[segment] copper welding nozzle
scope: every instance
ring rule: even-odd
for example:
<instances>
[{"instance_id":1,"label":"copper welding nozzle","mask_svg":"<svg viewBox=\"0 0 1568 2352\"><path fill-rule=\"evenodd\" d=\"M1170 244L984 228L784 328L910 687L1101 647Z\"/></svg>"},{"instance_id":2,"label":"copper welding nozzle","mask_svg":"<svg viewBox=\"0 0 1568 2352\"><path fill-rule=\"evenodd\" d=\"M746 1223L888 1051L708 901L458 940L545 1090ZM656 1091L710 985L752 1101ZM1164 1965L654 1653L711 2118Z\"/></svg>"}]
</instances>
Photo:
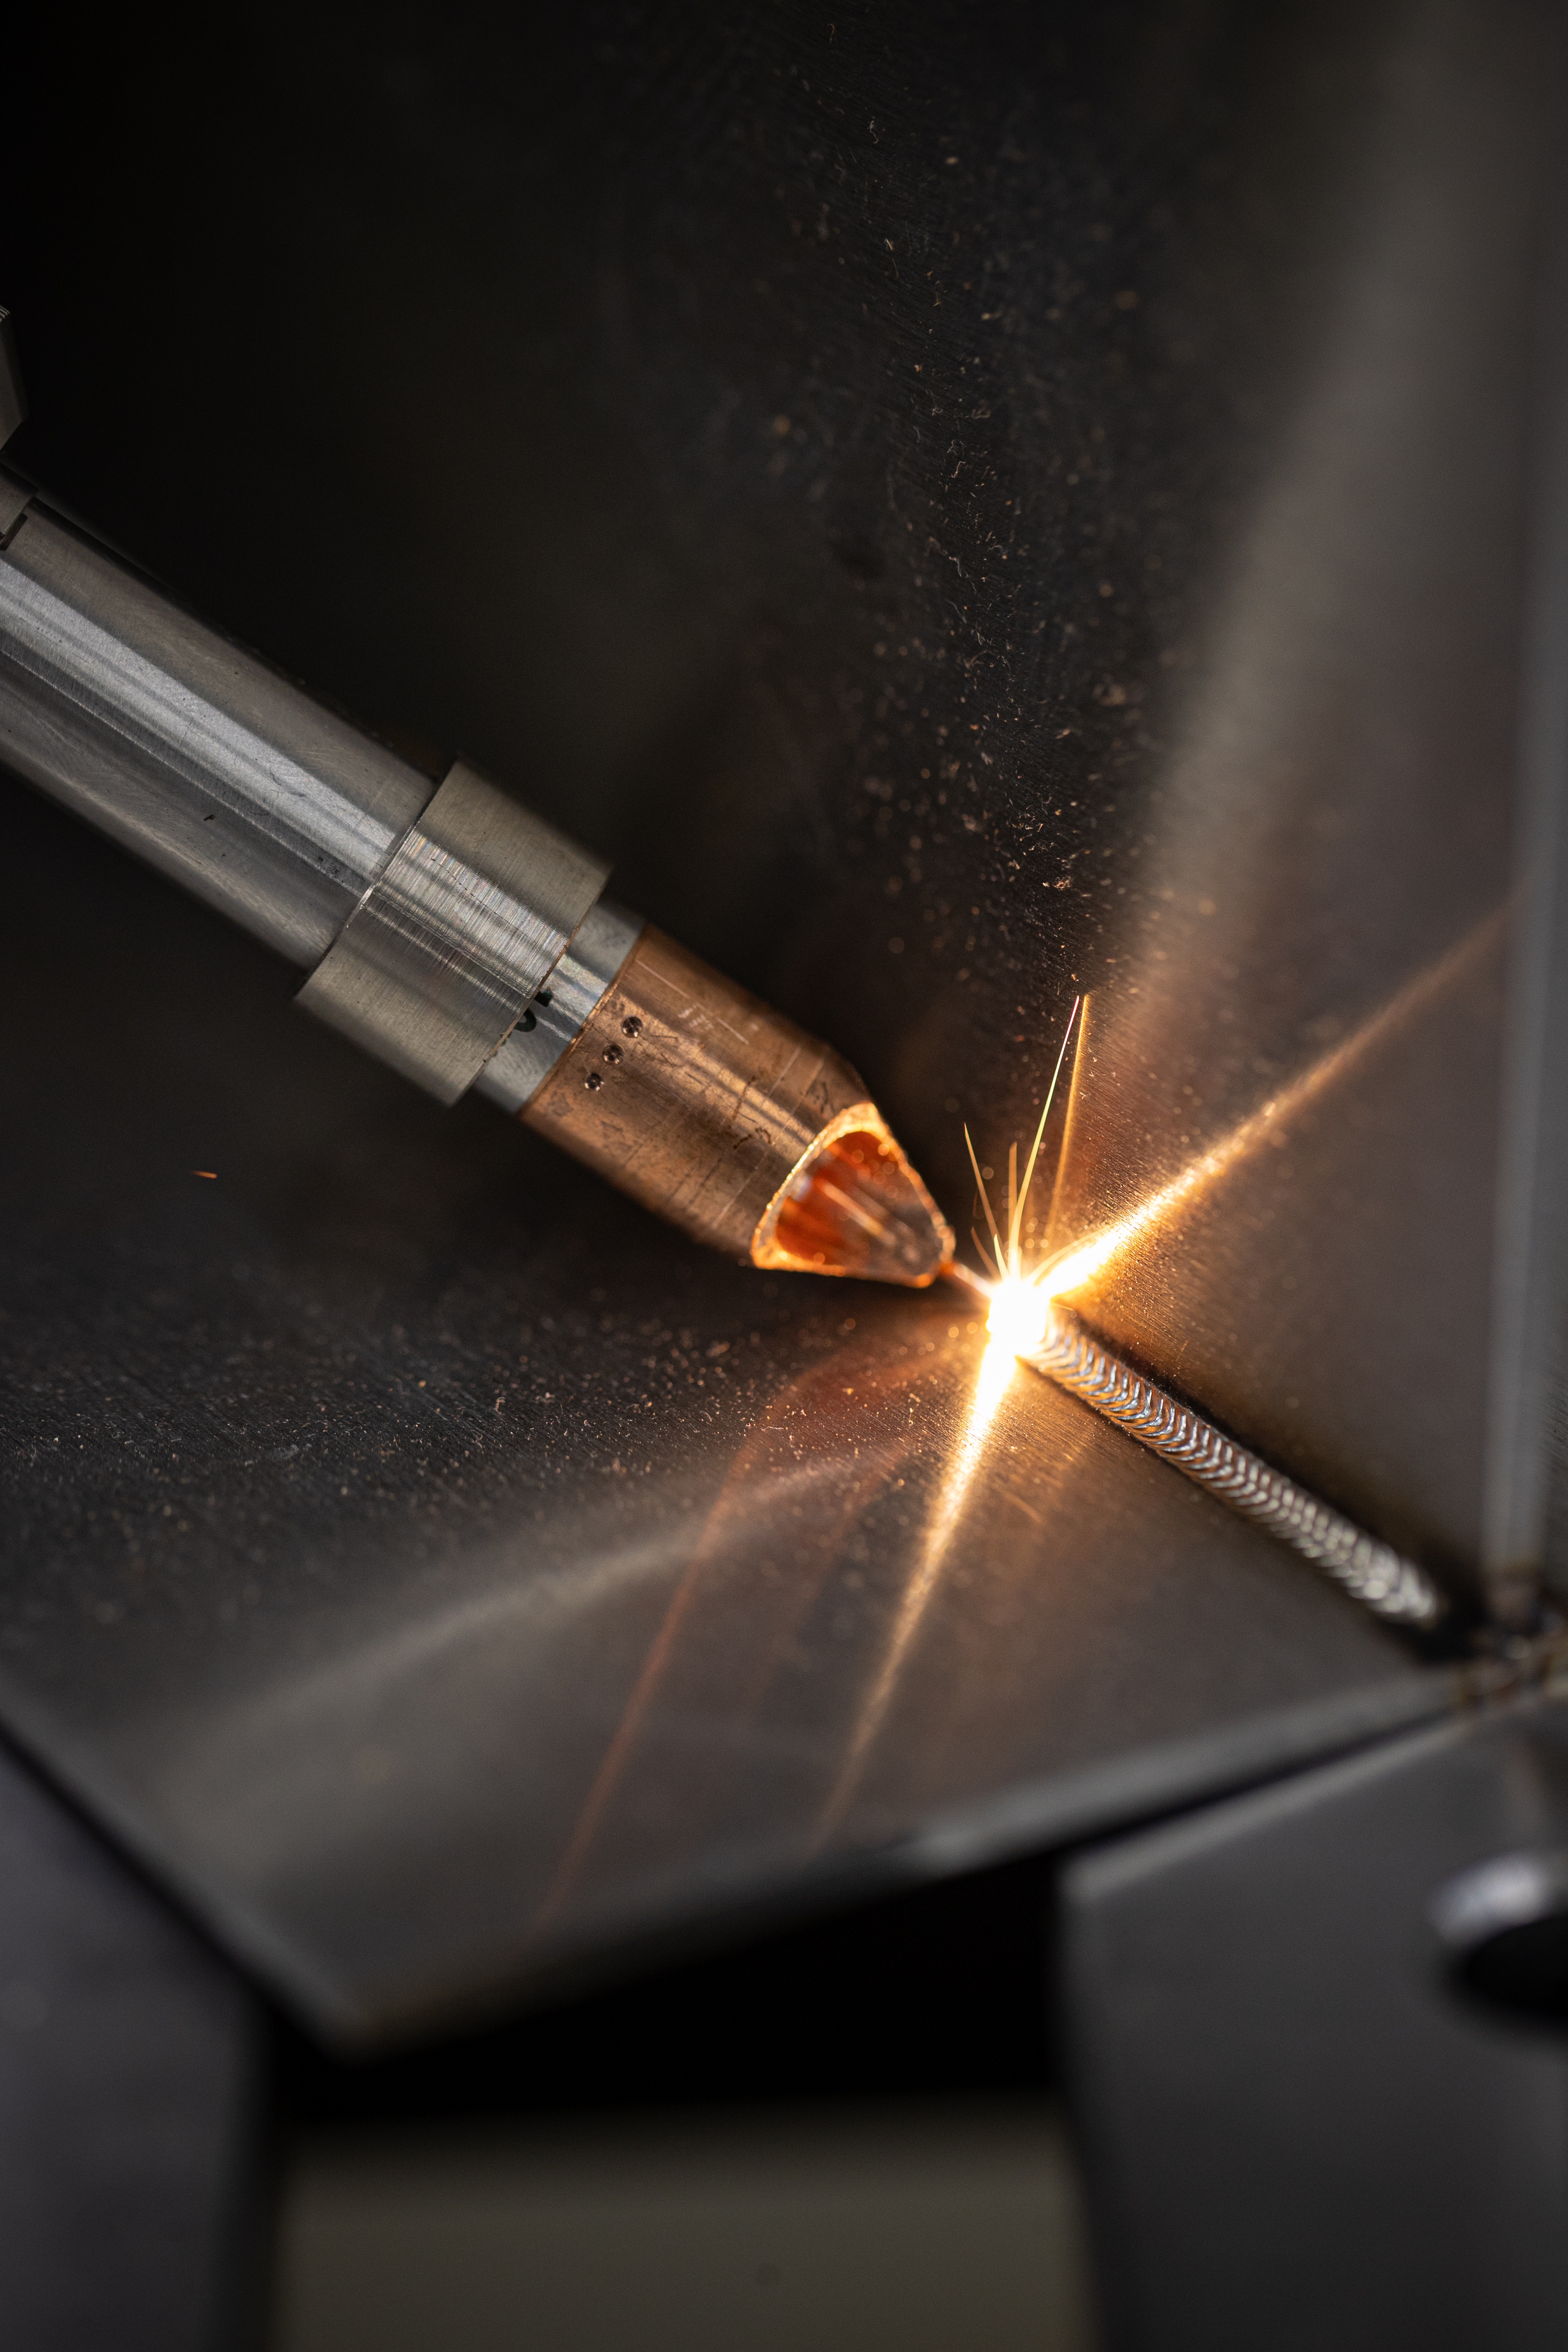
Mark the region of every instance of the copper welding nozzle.
<instances>
[{"instance_id":1,"label":"copper welding nozzle","mask_svg":"<svg viewBox=\"0 0 1568 2352\"><path fill-rule=\"evenodd\" d=\"M847 1275L924 1287L952 1261L954 1237L852 1068L827 1047L647 925L576 1037L519 1116L693 1237L761 1267Z\"/></svg>"}]
</instances>

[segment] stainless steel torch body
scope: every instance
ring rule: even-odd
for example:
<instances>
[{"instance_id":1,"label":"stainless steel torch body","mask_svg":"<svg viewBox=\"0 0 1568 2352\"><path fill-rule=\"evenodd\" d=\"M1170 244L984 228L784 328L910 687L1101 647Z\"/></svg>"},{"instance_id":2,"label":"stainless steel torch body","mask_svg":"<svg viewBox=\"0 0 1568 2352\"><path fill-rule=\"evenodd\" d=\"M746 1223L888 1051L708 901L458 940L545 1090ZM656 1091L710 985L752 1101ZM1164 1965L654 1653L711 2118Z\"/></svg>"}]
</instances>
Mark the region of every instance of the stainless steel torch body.
<instances>
[{"instance_id":1,"label":"stainless steel torch body","mask_svg":"<svg viewBox=\"0 0 1568 2352\"><path fill-rule=\"evenodd\" d=\"M315 964L329 948L435 790L434 781L179 607L106 551L35 502L16 523L0 561L0 756L33 782L300 964Z\"/></svg>"},{"instance_id":2,"label":"stainless steel torch body","mask_svg":"<svg viewBox=\"0 0 1568 2352\"><path fill-rule=\"evenodd\" d=\"M310 971L300 1002L448 1103L479 1077L586 925L554 1018L524 1057L511 1056L499 1091L514 1110L583 1024L584 1004L615 973L641 926L619 915L589 925L607 868L461 761L439 783L206 625L5 476L0 476L0 759Z\"/></svg>"}]
</instances>

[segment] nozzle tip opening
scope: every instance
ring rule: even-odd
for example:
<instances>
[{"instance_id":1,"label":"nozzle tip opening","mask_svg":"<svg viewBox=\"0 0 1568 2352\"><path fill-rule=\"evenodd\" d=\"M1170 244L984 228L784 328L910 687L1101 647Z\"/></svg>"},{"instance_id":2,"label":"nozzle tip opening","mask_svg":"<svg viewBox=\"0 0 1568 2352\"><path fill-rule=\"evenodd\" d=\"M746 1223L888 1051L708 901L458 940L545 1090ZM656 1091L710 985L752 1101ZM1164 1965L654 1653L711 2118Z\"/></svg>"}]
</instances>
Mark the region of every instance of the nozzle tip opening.
<instances>
[{"instance_id":1,"label":"nozzle tip opening","mask_svg":"<svg viewBox=\"0 0 1568 2352\"><path fill-rule=\"evenodd\" d=\"M761 1219L752 1242L752 1261L760 1267L845 1276L923 1287L934 1281L952 1260L953 1236L921 1179L873 1104L865 1101L841 1112L816 1139Z\"/></svg>"}]
</instances>

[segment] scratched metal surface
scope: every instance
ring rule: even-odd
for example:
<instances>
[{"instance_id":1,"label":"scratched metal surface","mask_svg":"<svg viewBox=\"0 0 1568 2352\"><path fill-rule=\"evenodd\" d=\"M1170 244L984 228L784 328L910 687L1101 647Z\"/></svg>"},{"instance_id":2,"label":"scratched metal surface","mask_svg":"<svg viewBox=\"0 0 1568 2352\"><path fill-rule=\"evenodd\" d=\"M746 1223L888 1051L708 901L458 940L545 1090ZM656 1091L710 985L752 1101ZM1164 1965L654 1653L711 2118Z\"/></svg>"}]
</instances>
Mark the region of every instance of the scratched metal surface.
<instances>
[{"instance_id":1,"label":"scratched metal surface","mask_svg":"<svg viewBox=\"0 0 1568 2352\"><path fill-rule=\"evenodd\" d=\"M292 1997L338 2031L372 2031L698 1925L894 1871L945 1867L1089 1826L1441 1701L1431 1676L1305 1566L1031 1376L1016 1374L986 1426L973 1423L981 1347L947 1301L753 1275L687 1245L479 1103L446 1115L289 1011L282 968L63 816L11 790L3 920L8 989L48 972L48 1013L8 1046L5 1559L0 1697L9 1719ZM58 918L68 905L93 952L64 956Z\"/></svg>"},{"instance_id":2,"label":"scratched metal surface","mask_svg":"<svg viewBox=\"0 0 1568 2352\"><path fill-rule=\"evenodd\" d=\"M1527 1585L1539 1561L1540 1385L1517 1307L1551 1293L1521 1171L1519 958L1499 919L1521 857L1521 748L1554 759L1539 553L1562 518L1535 437L1543 190L1557 143L1552 9L1509 6L871 8L832 26L805 7L570 11L547 33L474 9L320 16L309 58L258 52L238 100L216 62L141 26L40 66L19 142L9 268L35 408L16 456L192 601L380 726L478 759L616 861L616 892L846 1050L960 1222L965 1114L991 1166L1034 1118L1074 991L1093 998L1052 1213L1058 1239L1176 1188L1084 1300L1104 1328L1293 1471L1463 1580ZM321 2017L363 2028L891 1867L932 1868L1153 1805L1436 1699L1433 1685L1308 1572L1061 1400L1024 1383L1001 1401L959 1507L976 1344L943 1303L779 1287L699 1258L472 1104L444 1118L289 1014L285 975L22 798L9 814L5 948L30 1015L5 1031L11 1474L1 1626L6 1716Z\"/></svg>"}]
</instances>

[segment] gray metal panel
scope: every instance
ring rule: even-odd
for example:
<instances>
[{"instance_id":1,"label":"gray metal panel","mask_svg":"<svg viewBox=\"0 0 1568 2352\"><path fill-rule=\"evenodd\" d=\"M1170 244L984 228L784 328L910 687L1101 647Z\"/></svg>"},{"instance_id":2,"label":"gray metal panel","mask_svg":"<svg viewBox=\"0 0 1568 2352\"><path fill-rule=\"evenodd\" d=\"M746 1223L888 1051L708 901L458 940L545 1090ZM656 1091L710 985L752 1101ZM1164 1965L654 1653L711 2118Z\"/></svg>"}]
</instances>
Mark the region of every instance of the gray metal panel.
<instances>
[{"instance_id":1,"label":"gray metal panel","mask_svg":"<svg viewBox=\"0 0 1568 2352\"><path fill-rule=\"evenodd\" d=\"M85 190L117 167L129 220L179 219L184 245L144 240L160 292L123 304L114 249L39 208L26 247L53 340L54 421L28 425L36 464L191 593L359 707L531 781L548 814L610 846L639 906L852 1057L945 1206L967 1206L961 1118L994 1167L1033 1121L1074 990L1095 996L1059 1209L1069 1228L1197 1173L1086 1306L1162 1377L1377 1533L1479 1580L1498 1458L1527 1501L1534 1438L1491 1419L1505 1080L1517 1027L1500 908L1514 884L1529 520L1537 506L1538 220L1562 148L1555 9L1512 5L920 14L853 21L688 6L552 34L448 11L351 38L324 23L311 78L258 55L251 119L218 103L206 56L143 31L83 112L98 58L70 58L48 184ZM359 2025L762 1903L805 1900L842 1870L952 1867L997 1842L1069 1832L1436 1703L1431 1682L1300 1567L1059 1399L1015 1385L959 1510L974 1364L936 1301L857 1298L705 1265L470 1104L445 1126L322 1036L280 1036L262 968L155 891L16 815L6 874L17 981L41 1016L9 1028L16 1472L6 1707L303 1997ZM309 326L309 371L250 365L267 308ZM413 333L407 256L434 250Z\"/></svg>"},{"instance_id":2,"label":"gray metal panel","mask_svg":"<svg viewBox=\"0 0 1568 2352\"><path fill-rule=\"evenodd\" d=\"M1272 1458L1405 1549L1446 1559L1502 1607L1526 1611L1542 1553L1543 1361L1509 1309L1523 1278L1540 1301L1559 1295L1560 1267L1529 1217L1540 1177L1528 1100L1563 1055L1562 1005L1549 1032L1536 971L1560 896L1563 845L1539 813L1568 782L1560 670L1531 617L1563 563L1562 373L1541 328L1557 289L1541 245L1558 192L1545 167L1560 79L1542 11L1432 7L1368 23L1361 77L1331 35L1306 63L1353 88L1336 218L1325 180L1314 192L1322 242L1289 389L1272 415L1269 469L1226 536L1207 603L1167 648L1181 686L1159 698L1160 786L1143 802L1142 858L1091 870L1115 973L1094 998L1070 1163L1057 1207L1063 1239L1159 1200L1131 1248L1081 1295L1087 1316ZM1521 702L1540 724L1521 782Z\"/></svg>"},{"instance_id":3,"label":"gray metal panel","mask_svg":"<svg viewBox=\"0 0 1568 2352\"><path fill-rule=\"evenodd\" d=\"M1568 1815L1568 1711L1559 1703L1472 1729L1435 1729L1089 1854L1065 1874L1064 2025L1102 2252L1101 2284L1114 2352L1391 2352L1547 2351L1568 2333L1568 2057L1560 2037L1468 2003L1447 1981L1430 1898L1455 1872L1521 1845L1560 1842Z\"/></svg>"},{"instance_id":4,"label":"gray metal panel","mask_svg":"<svg viewBox=\"0 0 1568 2352\"><path fill-rule=\"evenodd\" d=\"M26 404L23 385L14 323L8 311L0 309L0 445L4 445L26 416Z\"/></svg>"},{"instance_id":5,"label":"gray metal panel","mask_svg":"<svg viewBox=\"0 0 1568 2352\"><path fill-rule=\"evenodd\" d=\"M259 2016L249 1991L82 1822L5 1753L0 1752L0 2254L5 2340L30 2352L212 2352L253 2341L261 2233Z\"/></svg>"},{"instance_id":6,"label":"gray metal panel","mask_svg":"<svg viewBox=\"0 0 1568 2352\"><path fill-rule=\"evenodd\" d=\"M8 1048L5 1561L0 1688L7 1716L287 1993L336 2032L367 2032L628 1957L652 1942L1068 1835L1445 1704L1446 1685L1300 1561L1032 1374L1019 1370L977 1420L977 1324L946 1298L755 1274L686 1244L479 1102L443 1113L330 1034L289 1018L282 979L259 950L55 811L16 791L0 943L12 987L47 972L47 1010ZM93 943L91 960L53 951L54 908L68 893ZM79 1120L82 1036L92 1038L91 1139Z\"/></svg>"}]
</instances>

